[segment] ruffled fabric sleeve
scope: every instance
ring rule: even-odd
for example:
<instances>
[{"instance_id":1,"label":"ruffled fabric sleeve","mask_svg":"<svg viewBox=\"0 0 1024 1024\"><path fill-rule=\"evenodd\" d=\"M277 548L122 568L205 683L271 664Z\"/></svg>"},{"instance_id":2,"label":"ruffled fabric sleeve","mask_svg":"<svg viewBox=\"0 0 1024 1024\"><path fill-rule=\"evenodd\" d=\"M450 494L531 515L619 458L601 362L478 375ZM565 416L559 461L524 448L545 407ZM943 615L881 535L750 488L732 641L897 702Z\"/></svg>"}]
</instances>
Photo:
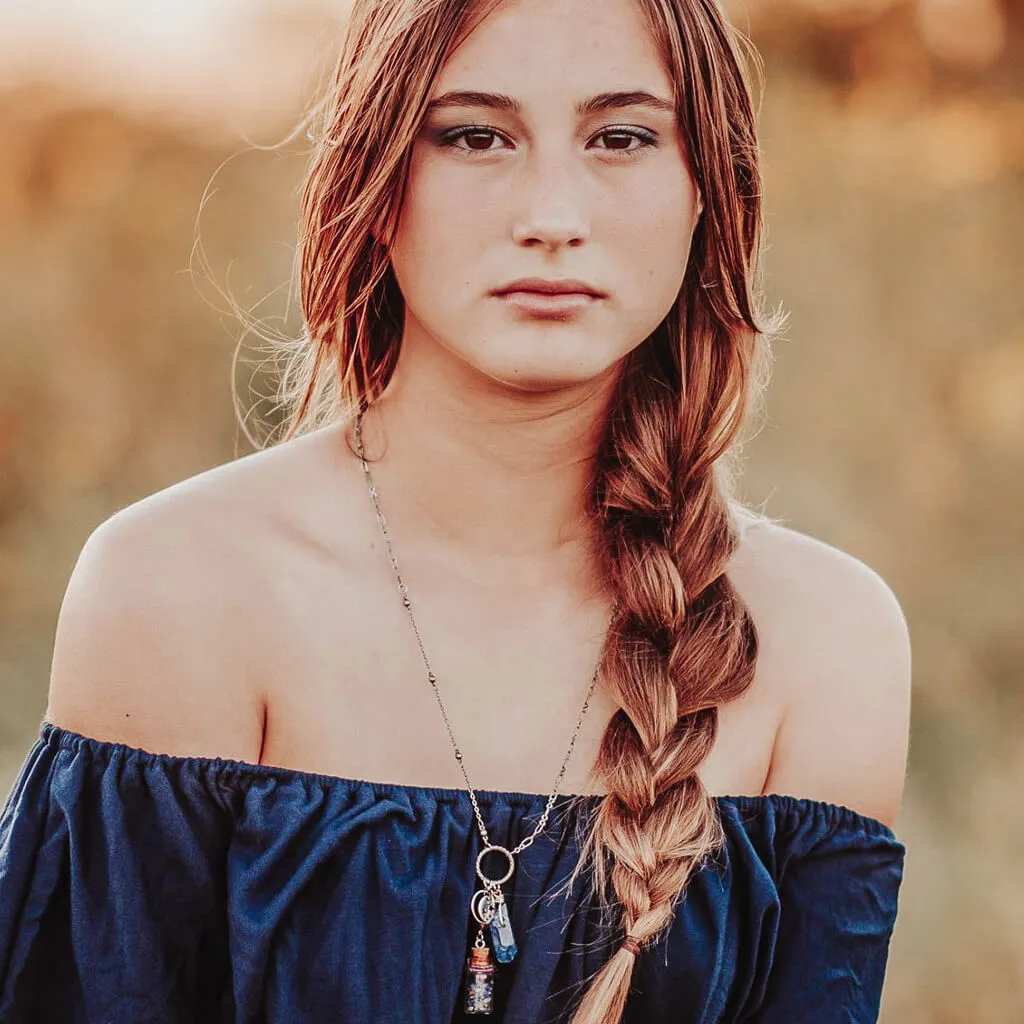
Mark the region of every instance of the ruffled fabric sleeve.
<instances>
[{"instance_id":1,"label":"ruffled fabric sleeve","mask_svg":"<svg viewBox=\"0 0 1024 1024\"><path fill-rule=\"evenodd\" d=\"M878 1019L891 935L895 924L906 849L887 825L845 807L787 796L770 796L775 813L758 817L749 834L774 882L778 897L764 903L753 928L756 935L753 983L738 1021L760 1024L792 1024L802 1020L816 1024L874 1024Z\"/></svg>"},{"instance_id":2,"label":"ruffled fabric sleeve","mask_svg":"<svg viewBox=\"0 0 1024 1024\"><path fill-rule=\"evenodd\" d=\"M119 745L88 744L65 732L60 742L47 722L27 756L0 813L0 1020L7 1024L122 1022L161 1024L233 1020L226 908L226 853L231 837L233 791L220 783L216 761L138 758Z\"/></svg>"}]
</instances>

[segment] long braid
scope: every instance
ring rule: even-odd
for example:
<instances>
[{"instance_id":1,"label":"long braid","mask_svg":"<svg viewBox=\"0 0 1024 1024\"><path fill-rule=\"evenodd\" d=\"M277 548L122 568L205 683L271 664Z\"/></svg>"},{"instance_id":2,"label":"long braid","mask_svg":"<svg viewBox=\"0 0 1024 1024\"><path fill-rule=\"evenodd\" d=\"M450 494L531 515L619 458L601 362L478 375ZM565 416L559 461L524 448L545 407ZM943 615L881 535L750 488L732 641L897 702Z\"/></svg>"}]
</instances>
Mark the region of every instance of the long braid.
<instances>
[{"instance_id":1,"label":"long braid","mask_svg":"<svg viewBox=\"0 0 1024 1024\"><path fill-rule=\"evenodd\" d=\"M621 931L641 948L666 928L692 874L725 840L715 804L696 773L713 748L718 726L718 706L739 696L752 683L758 641L753 620L723 570L739 542L713 468L741 424L745 361L734 357L728 372L707 354L715 345L690 345L686 369L673 364L670 324L662 335L649 339L624 370L594 482L593 499L605 523L606 575L620 605L605 648L604 680L619 708L602 738L596 769L607 784L608 796L599 804L583 852L592 861L597 892L604 894L609 881L622 910ZM634 951L621 947L597 974L572 1018L573 1024L613 1024L621 1019L635 959ZM684 415L684 402L703 411L699 416Z\"/></svg>"}]
</instances>

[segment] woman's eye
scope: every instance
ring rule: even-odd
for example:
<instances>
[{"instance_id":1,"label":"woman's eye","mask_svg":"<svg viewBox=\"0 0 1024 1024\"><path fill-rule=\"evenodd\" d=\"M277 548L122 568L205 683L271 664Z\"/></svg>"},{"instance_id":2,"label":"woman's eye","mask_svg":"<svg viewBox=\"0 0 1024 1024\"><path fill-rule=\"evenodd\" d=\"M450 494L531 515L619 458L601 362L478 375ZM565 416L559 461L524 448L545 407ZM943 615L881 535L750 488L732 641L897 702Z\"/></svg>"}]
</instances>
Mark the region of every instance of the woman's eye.
<instances>
[{"instance_id":1,"label":"woman's eye","mask_svg":"<svg viewBox=\"0 0 1024 1024\"><path fill-rule=\"evenodd\" d=\"M443 147L468 150L475 152L493 152L490 141L500 137L495 131L480 127L465 127L441 136L440 143ZM458 144L463 140L467 141L465 145Z\"/></svg>"},{"instance_id":2,"label":"woman's eye","mask_svg":"<svg viewBox=\"0 0 1024 1024\"><path fill-rule=\"evenodd\" d=\"M633 156L645 149L657 144L658 137L656 133L638 129L605 129L594 138L606 140L606 144L600 147L612 153L628 156ZM481 153L494 152L498 147L491 145L494 140L501 140L502 136L492 129L468 126L443 134L438 140L442 147ZM634 140L639 144L633 147Z\"/></svg>"},{"instance_id":3,"label":"woman's eye","mask_svg":"<svg viewBox=\"0 0 1024 1024\"><path fill-rule=\"evenodd\" d=\"M607 129L596 137L612 140L612 144L601 147L613 152L631 156L657 143L657 135L652 132L633 129ZM641 144L634 147L629 145L635 140Z\"/></svg>"}]
</instances>

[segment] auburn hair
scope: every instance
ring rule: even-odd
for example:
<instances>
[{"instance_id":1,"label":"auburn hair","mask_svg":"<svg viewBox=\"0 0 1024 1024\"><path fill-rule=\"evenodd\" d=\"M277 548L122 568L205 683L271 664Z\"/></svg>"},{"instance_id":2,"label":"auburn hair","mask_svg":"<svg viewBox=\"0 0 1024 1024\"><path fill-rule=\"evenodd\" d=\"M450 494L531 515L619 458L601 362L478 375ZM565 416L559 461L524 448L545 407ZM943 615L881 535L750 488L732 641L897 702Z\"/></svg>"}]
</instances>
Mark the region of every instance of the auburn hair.
<instances>
[{"instance_id":1,"label":"auburn hair","mask_svg":"<svg viewBox=\"0 0 1024 1024\"><path fill-rule=\"evenodd\" d=\"M704 202L678 298L658 328L624 359L593 469L588 508L598 522L606 586L617 602L602 656L601 677L618 706L603 736L593 773L606 784L572 878L588 863L603 912L613 907L619 915L614 938L648 945L667 928L690 877L725 841L716 806L696 774L717 738L718 706L739 697L752 682L758 645L753 619L724 571L746 523L758 518L732 494L740 430L767 377L769 343L785 318L760 311L761 191L750 68L762 71L756 50L728 21L717 0L637 0L671 76L691 170ZM304 324L301 337L286 342L278 397L288 412L280 440L356 414L382 394L396 365L403 326L403 299L389 265L388 248L401 206L412 146L438 74L450 54L499 2L493 0L354 0L331 86L308 119L314 148L302 191L297 268ZM628 992L636 954L620 945L588 983L570 1024L619 1024Z\"/></svg>"}]
</instances>

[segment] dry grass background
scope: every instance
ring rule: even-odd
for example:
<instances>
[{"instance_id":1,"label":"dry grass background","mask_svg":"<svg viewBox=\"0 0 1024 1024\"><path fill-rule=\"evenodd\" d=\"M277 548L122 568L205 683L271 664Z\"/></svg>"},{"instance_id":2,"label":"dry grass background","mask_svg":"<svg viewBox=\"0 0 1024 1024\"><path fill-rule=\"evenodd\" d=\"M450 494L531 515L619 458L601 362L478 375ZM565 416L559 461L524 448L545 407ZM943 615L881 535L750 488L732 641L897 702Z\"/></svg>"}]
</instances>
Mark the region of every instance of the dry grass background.
<instances>
[{"instance_id":1,"label":"dry grass background","mask_svg":"<svg viewBox=\"0 0 1024 1024\"><path fill-rule=\"evenodd\" d=\"M764 425L748 449L747 494L796 526L852 552L885 575L904 605L914 641L915 681L910 772L899 832L910 850L882 1012L888 1024L1007 1024L1024 1019L1024 748L1018 739L1024 712L1024 518L1024 4L964 0L788 2L730 4L766 57L768 86L762 121L769 245L766 263L770 297L792 311L787 337L778 344ZM225 158L202 218L202 234L216 277L278 327L298 328L285 312L302 152L247 152L239 140L167 111L157 116L37 83L0 93L0 769L0 791L6 791L38 728L45 701L54 623L68 575L87 533L114 510L167 484L249 450L234 421L230 390L236 324L209 307L212 290L188 274L194 222L204 191ZM243 399L250 402L251 366L235 371Z\"/></svg>"}]
</instances>

